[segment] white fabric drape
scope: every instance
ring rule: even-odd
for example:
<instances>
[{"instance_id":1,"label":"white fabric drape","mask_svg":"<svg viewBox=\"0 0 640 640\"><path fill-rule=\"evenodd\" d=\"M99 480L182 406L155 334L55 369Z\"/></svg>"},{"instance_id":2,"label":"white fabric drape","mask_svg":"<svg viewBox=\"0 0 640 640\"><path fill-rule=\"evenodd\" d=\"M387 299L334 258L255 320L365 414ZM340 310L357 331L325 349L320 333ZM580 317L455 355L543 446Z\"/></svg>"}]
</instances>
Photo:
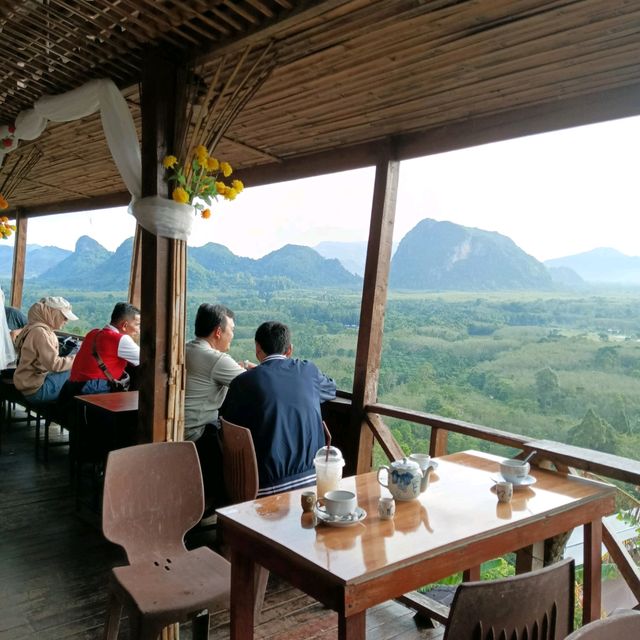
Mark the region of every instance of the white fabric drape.
<instances>
[{"instance_id":1,"label":"white fabric drape","mask_svg":"<svg viewBox=\"0 0 640 640\"><path fill-rule=\"evenodd\" d=\"M47 126L48 121L66 122L83 118L99 110L106 139L117 168L128 190L135 199L141 196L141 163L140 148L134 123L126 101L114 83L108 79L98 79L90 81L78 88L57 96L44 96L35 103L32 109L20 112L16 118L15 130L12 134L7 126L0 127L0 139L8 138L12 144L0 149L0 167L4 159L4 155L16 148L20 139L33 140L39 137Z\"/></svg>"},{"instance_id":2,"label":"white fabric drape","mask_svg":"<svg viewBox=\"0 0 640 640\"><path fill-rule=\"evenodd\" d=\"M195 214L195 209L192 205L181 204L159 196L153 196L140 199L134 199L129 207L129 211L143 228L156 235L187 241L190 234Z\"/></svg>"},{"instance_id":3,"label":"white fabric drape","mask_svg":"<svg viewBox=\"0 0 640 640\"><path fill-rule=\"evenodd\" d=\"M80 87L63 94L43 97L35 103L32 109L20 112L16 119L14 132L5 125L0 128L0 139L10 140L11 144L0 148L0 168L5 155L17 147L19 139L34 140L41 135L49 121L66 122L82 118L99 111L107 143L117 168L132 198L129 211L142 227L155 234L171 238L186 240L191 232L195 209L190 205L183 205L158 196L141 199L141 153L134 122L125 99L114 83L108 79L91 80Z\"/></svg>"}]
</instances>

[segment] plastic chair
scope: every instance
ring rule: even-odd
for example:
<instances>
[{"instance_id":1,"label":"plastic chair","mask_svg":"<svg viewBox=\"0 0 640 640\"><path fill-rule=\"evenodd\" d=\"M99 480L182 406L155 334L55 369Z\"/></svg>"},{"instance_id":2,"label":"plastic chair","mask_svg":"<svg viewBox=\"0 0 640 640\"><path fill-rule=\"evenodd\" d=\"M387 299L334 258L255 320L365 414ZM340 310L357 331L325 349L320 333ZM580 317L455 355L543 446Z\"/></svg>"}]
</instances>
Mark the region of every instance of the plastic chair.
<instances>
[{"instance_id":1,"label":"plastic chair","mask_svg":"<svg viewBox=\"0 0 640 640\"><path fill-rule=\"evenodd\" d=\"M632 610L617 610L608 618L592 622L577 630L566 638L566 640L615 640L619 638L630 640L634 638L640 638L640 611Z\"/></svg>"},{"instance_id":2,"label":"plastic chair","mask_svg":"<svg viewBox=\"0 0 640 640\"><path fill-rule=\"evenodd\" d=\"M464 583L458 586L451 607L449 620L443 640L496 640L500 638L535 638L539 640L564 640L573 629L574 595L574 562L570 558L540 570L496 580Z\"/></svg>"},{"instance_id":3,"label":"plastic chair","mask_svg":"<svg viewBox=\"0 0 640 640\"><path fill-rule=\"evenodd\" d=\"M222 428L222 443L223 469L225 489L230 505L255 499L257 495L259 486L259 480L256 455L251 432L246 428L229 422L220 417ZM264 567L259 566L256 573L254 618L259 618L264 600L269 573Z\"/></svg>"},{"instance_id":4,"label":"plastic chair","mask_svg":"<svg viewBox=\"0 0 640 640\"><path fill-rule=\"evenodd\" d=\"M123 606L128 610L131 639L155 640L165 626L193 618L193 638L208 638L209 612L216 606L227 607L229 602L230 568L229 562L206 547L188 551L183 542L184 534L200 520L204 507L202 476L195 446L192 442L166 442L134 446L113 451L108 456L105 475L103 505L103 532L106 538L124 548L130 565L113 569L110 578L110 604L104 634L106 640L116 640Z\"/></svg>"}]
</instances>

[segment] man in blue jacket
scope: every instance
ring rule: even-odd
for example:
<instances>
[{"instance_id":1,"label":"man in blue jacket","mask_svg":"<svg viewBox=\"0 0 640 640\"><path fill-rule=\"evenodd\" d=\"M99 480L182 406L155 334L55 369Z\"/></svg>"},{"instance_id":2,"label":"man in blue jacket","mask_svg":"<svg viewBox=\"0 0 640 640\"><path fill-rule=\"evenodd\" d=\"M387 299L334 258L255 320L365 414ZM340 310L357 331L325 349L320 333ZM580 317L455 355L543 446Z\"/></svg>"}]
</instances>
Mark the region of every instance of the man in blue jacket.
<instances>
[{"instance_id":1,"label":"man in blue jacket","mask_svg":"<svg viewBox=\"0 0 640 640\"><path fill-rule=\"evenodd\" d=\"M280 322L269 321L259 326L255 335L256 355L260 364L236 377L231 383L220 413L226 420L247 428L251 431L256 453L259 475L259 496L272 494L315 484L315 472L313 461L315 454L325 443L320 403L336 397L336 384L309 361L291 358L292 348L289 328Z\"/></svg>"}]
</instances>

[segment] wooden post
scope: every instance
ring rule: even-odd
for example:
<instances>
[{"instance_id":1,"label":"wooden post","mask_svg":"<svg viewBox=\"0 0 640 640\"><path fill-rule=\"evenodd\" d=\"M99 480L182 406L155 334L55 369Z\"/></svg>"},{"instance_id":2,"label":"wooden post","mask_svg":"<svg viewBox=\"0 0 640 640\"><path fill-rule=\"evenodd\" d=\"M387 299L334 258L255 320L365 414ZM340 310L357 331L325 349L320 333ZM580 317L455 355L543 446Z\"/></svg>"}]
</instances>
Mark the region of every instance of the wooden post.
<instances>
[{"instance_id":1,"label":"wooden post","mask_svg":"<svg viewBox=\"0 0 640 640\"><path fill-rule=\"evenodd\" d=\"M168 398L169 394L168 384L172 365L170 361L172 316L176 312L173 303L175 285L184 293L185 285L184 280L174 285L173 271L174 243L179 242L156 236L142 228L141 233L141 286L140 297L142 326L141 335L141 380L139 410L139 429L138 440L142 442L163 441L167 439ZM185 117L184 104L181 113L177 113L180 102L176 97L184 95L184 75L175 60L155 50L148 55L143 70L141 107L142 119L142 196L169 195L161 162L164 156L173 151L177 119ZM187 268L183 265L177 270L184 274ZM186 251L179 253L184 258Z\"/></svg>"},{"instance_id":2,"label":"wooden post","mask_svg":"<svg viewBox=\"0 0 640 640\"><path fill-rule=\"evenodd\" d=\"M583 544L584 554L583 581L583 625L601 618L601 581L602 559L602 520L598 519L584 525L584 540Z\"/></svg>"},{"instance_id":3,"label":"wooden post","mask_svg":"<svg viewBox=\"0 0 640 640\"><path fill-rule=\"evenodd\" d=\"M132 258L130 272L128 298L129 303L139 308L141 303L141 234L142 228L136 224L132 253Z\"/></svg>"},{"instance_id":4,"label":"wooden post","mask_svg":"<svg viewBox=\"0 0 640 640\"><path fill-rule=\"evenodd\" d=\"M399 172L399 162L388 157L378 162L376 168L371 219L364 280L354 377L351 429L351 439L358 446L351 451L357 451L357 466L353 471L359 473L369 471L371 467L373 443L373 435L364 418L364 406L377 401L377 388L381 356L384 319L392 245Z\"/></svg>"},{"instance_id":5,"label":"wooden post","mask_svg":"<svg viewBox=\"0 0 640 640\"><path fill-rule=\"evenodd\" d=\"M14 247L12 273L11 296L11 306L21 308L22 304L25 268L27 235L27 225L28 219L18 212L16 218L16 235Z\"/></svg>"}]
</instances>

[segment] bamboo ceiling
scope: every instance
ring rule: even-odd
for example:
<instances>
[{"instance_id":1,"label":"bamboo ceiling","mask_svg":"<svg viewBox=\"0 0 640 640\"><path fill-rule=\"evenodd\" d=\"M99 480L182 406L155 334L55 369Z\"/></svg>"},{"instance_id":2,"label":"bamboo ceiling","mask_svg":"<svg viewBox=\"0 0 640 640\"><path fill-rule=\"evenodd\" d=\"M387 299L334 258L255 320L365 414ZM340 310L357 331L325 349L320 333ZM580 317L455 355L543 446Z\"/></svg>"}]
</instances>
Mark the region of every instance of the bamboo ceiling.
<instances>
[{"instance_id":1,"label":"bamboo ceiling","mask_svg":"<svg viewBox=\"0 0 640 640\"><path fill-rule=\"evenodd\" d=\"M0 4L0 124L7 124L42 95L66 92L92 78L111 77L123 91L139 127L139 80L145 51L156 44L163 54L197 57L204 75L212 73L220 54L236 55L247 44L274 41L278 65L228 129L216 152L237 167L259 175L259 167L279 166L278 179L295 174L296 160L316 153L342 151L335 157L337 167L345 152L388 137L394 146L404 144L409 156L412 142L432 131L443 149L466 143L451 141L464 129L471 143L487 122L503 123L510 131L522 113L570 105L577 124L599 96L610 96L608 104L591 119L600 119L640 111L640 0L124 0L11 0ZM51 203L78 201L125 191L109 155L98 115L68 124L50 124L41 138L8 155L3 172L9 171L21 152L37 144L43 156L11 196L12 205L42 212ZM615 97L626 90L638 106L617 110ZM420 145L412 153L426 152Z\"/></svg>"}]
</instances>

